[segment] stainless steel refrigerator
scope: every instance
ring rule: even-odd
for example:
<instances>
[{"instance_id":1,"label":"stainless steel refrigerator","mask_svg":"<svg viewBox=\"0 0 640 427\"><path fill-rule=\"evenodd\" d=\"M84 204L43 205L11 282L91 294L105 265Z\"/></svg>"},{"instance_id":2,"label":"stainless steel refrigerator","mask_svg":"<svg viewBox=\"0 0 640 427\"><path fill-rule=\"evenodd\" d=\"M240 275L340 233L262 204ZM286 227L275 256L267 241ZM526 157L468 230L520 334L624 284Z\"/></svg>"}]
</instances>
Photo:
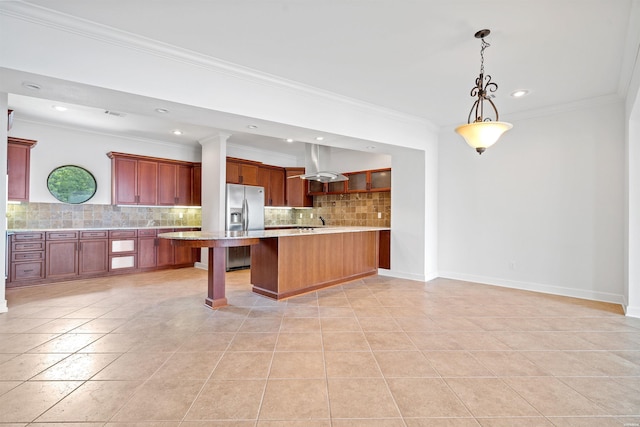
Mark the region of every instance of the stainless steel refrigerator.
<instances>
[{"instance_id":1,"label":"stainless steel refrigerator","mask_svg":"<svg viewBox=\"0 0 640 427\"><path fill-rule=\"evenodd\" d=\"M233 184L227 184L226 193L226 231L235 231L264 230L264 187ZM226 271L250 267L250 246L245 247L227 248L226 267Z\"/></svg>"}]
</instances>

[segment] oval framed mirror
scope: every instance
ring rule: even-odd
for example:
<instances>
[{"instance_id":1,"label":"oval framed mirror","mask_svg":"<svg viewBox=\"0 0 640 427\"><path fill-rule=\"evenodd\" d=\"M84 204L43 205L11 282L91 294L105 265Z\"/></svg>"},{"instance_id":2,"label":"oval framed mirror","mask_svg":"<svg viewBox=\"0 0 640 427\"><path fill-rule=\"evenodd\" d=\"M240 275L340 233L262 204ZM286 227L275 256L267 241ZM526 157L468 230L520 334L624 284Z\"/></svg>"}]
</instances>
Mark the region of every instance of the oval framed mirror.
<instances>
[{"instance_id":1,"label":"oval framed mirror","mask_svg":"<svg viewBox=\"0 0 640 427\"><path fill-rule=\"evenodd\" d=\"M95 177L87 170L79 166L71 165L66 165L55 168L50 174L47 179L47 187L50 193L59 201L70 204L80 204L89 200L95 195L97 188L97 183Z\"/></svg>"}]
</instances>

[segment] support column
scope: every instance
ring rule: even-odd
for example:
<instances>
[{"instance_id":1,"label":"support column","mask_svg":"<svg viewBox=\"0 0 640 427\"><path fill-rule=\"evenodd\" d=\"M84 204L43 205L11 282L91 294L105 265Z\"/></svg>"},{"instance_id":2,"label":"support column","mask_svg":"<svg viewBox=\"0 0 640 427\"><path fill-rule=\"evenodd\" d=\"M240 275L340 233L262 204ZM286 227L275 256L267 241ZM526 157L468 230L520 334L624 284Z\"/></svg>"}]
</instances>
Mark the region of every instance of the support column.
<instances>
[{"instance_id":1,"label":"support column","mask_svg":"<svg viewBox=\"0 0 640 427\"><path fill-rule=\"evenodd\" d=\"M6 149L0 150L0 200L7 201L7 172L6 168L7 162L7 152L6 148L8 119L8 93L0 93L0 115L2 116L0 120L0 140L5 142L3 145ZM5 221L1 221L0 231L5 240L5 244L0 244L0 259L4 261L7 255L6 253L7 247L6 241L7 237L6 232L6 202L0 203L0 217L5 218ZM6 285L4 277L6 277L5 262L0 262L0 278L2 278L2 284L0 287L0 314L8 310L5 291Z\"/></svg>"},{"instance_id":2,"label":"support column","mask_svg":"<svg viewBox=\"0 0 640 427\"><path fill-rule=\"evenodd\" d=\"M222 132L218 132L198 142L202 145L202 200L201 204L202 208L201 214L202 220L202 231L223 231L225 228L225 216L226 178L226 163L227 141L231 134ZM206 268L209 258L207 249L203 248L201 255L201 268Z\"/></svg>"},{"instance_id":3,"label":"support column","mask_svg":"<svg viewBox=\"0 0 640 427\"><path fill-rule=\"evenodd\" d=\"M640 266L638 262L640 255L640 109L639 105L629 119L626 138L627 172L627 209L625 217L626 223L626 246L625 261L626 273L625 294L626 304L625 310L627 316L640 318Z\"/></svg>"}]
</instances>

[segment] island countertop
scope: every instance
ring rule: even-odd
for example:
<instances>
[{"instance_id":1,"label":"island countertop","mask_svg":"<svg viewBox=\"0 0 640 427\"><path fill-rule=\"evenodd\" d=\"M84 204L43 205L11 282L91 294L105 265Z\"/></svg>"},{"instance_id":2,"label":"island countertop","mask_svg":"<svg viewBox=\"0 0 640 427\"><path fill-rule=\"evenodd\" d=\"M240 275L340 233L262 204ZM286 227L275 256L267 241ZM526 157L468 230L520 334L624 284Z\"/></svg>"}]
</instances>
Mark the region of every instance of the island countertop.
<instances>
[{"instance_id":1,"label":"island countertop","mask_svg":"<svg viewBox=\"0 0 640 427\"><path fill-rule=\"evenodd\" d=\"M390 230L390 228L384 227L350 226L342 227L326 227L304 228L280 229L274 229L243 231L216 231L212 232L198 231L160 233L157 237L178 240L208 241L223 240L262 239L263 238L286 237L304 236L320 234L330 234L349 233L371 231L383 231Z\"/></svg>"},{"instance_id":2,"label":"island countertop","mask_svg":"<svg viewBox=\"0 0 640 427\"><path fill-rule=\"evenodd\" d=\"M197 231L161 233L157 237L171 240L172 245L193 248L204 247L208 248L208 295L204 303L214 309L228 304L225 294L225 261L226 247L251 246L251 282L254 292L275 299L282 299L352 280L375 274L378 268L379 242L380 232L391 230L385 227L355 227L328 227L264 230L237 232L218 231L210 232Z\"/></svg>"}]
</instances>

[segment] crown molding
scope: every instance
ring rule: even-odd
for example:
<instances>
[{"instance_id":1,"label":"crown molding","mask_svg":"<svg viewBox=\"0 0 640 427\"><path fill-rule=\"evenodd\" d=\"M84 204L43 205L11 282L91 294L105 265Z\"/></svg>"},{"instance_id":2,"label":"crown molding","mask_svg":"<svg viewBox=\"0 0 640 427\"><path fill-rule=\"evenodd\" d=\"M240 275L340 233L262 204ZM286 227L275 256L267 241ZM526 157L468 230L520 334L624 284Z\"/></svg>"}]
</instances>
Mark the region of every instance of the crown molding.
<instances>
[{"instance_id":1,"label":"crown molding","mask_svg":"<svg viewBox=\"0 0 640 427\"><path fill-rule=\"evenodd\" d=\"M129 49L135 50L192 66L206 69L210 71L259 84L341 103L366 112L385 115L395 120L407 123L419 124L436 133L439 127L428 119L384 107L287 79L169 44L107 26L43 7L17 1L0 2L0 14L36 24Z\"/></svg>"},{"instance_id":2,"label":"crown molding","mask_svg":"<svg viewBox=\"0 0 640 427\"><path fill-rule=\"evenodd\" d=\"M40 126L51 127L73 132L78 132L95 135L110 137L122 140L124 139L140 143L164 146L168 147L177 148L182 150L189 149L197 152L198 145L196 141L191 141L184 143L177 143L135 136L124 133L121 134L112 132L85 128L81 126L64 124L22 117L14 119L14 123L17 122Z\"/></svg>"},{"instance_id":3,"label":"crown molding","mask_svg":"<svg viewBox=\"0 0 640 427\"><path fill-rule=\"evenodd\" d=\"M505 114L500 114L503 121L511 122L554 115L598 106L620 104L624 104L624 98L618 94L616 93L598 97L585 99L572 102L522 111ZM440 130L453 129L461 124L459 123L442 126Z\"/></svg>"}]
</instances>

